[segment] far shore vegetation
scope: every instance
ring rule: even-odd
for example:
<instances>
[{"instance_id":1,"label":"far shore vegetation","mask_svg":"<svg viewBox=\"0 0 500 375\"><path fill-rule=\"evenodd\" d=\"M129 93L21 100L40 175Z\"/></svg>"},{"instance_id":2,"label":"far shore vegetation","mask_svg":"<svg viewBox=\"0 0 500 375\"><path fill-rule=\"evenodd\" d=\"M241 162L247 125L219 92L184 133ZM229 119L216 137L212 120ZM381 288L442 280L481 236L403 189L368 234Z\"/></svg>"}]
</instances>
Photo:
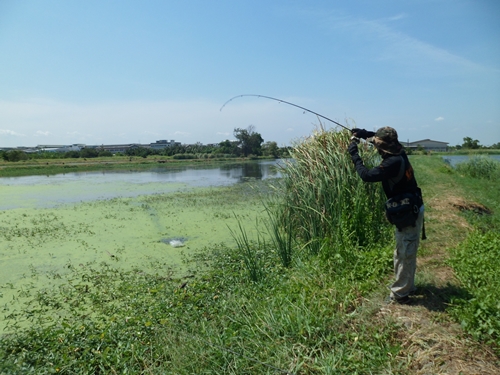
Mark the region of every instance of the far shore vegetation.
<instances>
[{"instance_id":1,"label":"far shore vegetation","mask_svg":"<svg viewBox=\"0 0 500 375\"><path fill-rule=\"evenodd\" d=\"M382 217L383 195L379 185L361 183L346 150L351 135L346 131L336 132L319 129L315 134L289 149L287 155L293 162L283 167L282 178L271 182L260 181L242 195L247 205L262 205L253 227L242 223L236 210L230 229L234 241L225 241L187 257L185 261L192 272L183 275L139 269L125 271L118 268L114 259L101 264L68 265L67 279L58 287L34 294L16 317L3 316L14 327L18 319L31 322L31 327L17 329L0 336L0 374L166 374L420 374L425 373L498 374L500 367L500 278L500 197L498 193L500 163L478 167L484 160L474 160L476 168L465 165L454 169L439 156L421 153L410 155L425 200L427 240L422 242L418 257L417 290L412 306L384 305L392 275L393 229ZM359 149L368 164L376 164L377 151L363 143ZM170 199L167 194L147 198L147 209ZM18 223L3 223L5 233L19 233ZM224 187L220 197L226 197L229 191ZM187 204L197 204L194 195ZM13 236L2 241L16 241ZM52 236L44 232L38 236Z\"/></svg>"},{"instance_id":2,"label":"far shore vegetation","mask_svg":"<svg viewBox=\"0 0 500 375\"><path fill-rule=\"evenodd\" d=\"M133 147L128 149L123 153L111 153L110 151L98 148L84 148L78 151L55 152L43 151L27 153L21 150L0 150L0 177L7 177L74 172L108 169L123 169L136 170L147 169L153 166L174 166L178 164L201 164L234 161L242 162L247 160L288 158L290 147L278 147L276 142L264 142L261 135L250 125L247 129L234 128L235 141L226 140L216 145L205 145L201 144L187 145L176 145L158 149L142 147Z\"/></svg>"},{"instance_id":3,"label":"far shore vegetation","mask_svg":"<svg viewBox=\"0 0 500 375\"><path fill-rule=\"evenodd\" d=\"M48 175L62 173L108 169L144 170L156 166L162 166L167 167L179 164L201 164L234 161L242 162L247 160L289 158L292 147L279 147L276 142L271 141L265 142L252 125L246 129L234 128L235 141L226 140L215 145L176 145L160 149L156 149L141 147L133 147L122 153L112 153L106 150L97 148L84 148L79 151L54 152L50 151L43 151L28 153L21 150L0 150L0 177L9 177L33 175ZM486 155L500 154L500 141L490 146L482 146L479 141L465 136L463 144L449 147L446 152L428 151L421 147L414 150L407 150L407 154Z\"/></svg>"}]
</instances>

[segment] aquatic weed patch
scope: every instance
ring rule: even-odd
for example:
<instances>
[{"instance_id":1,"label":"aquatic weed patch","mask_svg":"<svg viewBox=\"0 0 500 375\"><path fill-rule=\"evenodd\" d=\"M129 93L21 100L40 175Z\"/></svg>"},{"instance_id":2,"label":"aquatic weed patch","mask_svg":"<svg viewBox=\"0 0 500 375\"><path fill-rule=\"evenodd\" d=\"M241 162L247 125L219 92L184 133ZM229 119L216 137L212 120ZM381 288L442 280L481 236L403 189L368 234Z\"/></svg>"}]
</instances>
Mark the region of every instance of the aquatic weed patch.
<instances>
[{"instance_id":1,"label":"aquatic weed patch","mask_svg":"<svg viewBox=\"0 0 500 375\"><path fill-rule=\"evenodd\" d=\"M110 263L124 272L139 266L146 272L156 271L168 274L174 270L181 272L189 267L183 261L183 254L188 254L220 242L232 240L227 225L234 222L234 212L245 225L253 222L261 209L259 182L254 182L252 187L243 184L230 187L198 189L194 191L151 195L134 198L115 198L107 200L87 202L48 209L14 209L0 212L0 255L2 259L0 266L0 333L5 328L7 315L13 321L29 298L41 290L55 288L64 283L66 275L71 272L71 268L92 263ZM21 327L29 326L30 320L20 318L18 322ZM177 244L182 241L182 247L172 246Z\"/></svg>"},{"instance_id":2,"label":"aquatic weed patch","mask_svg":"<svg viewBox=\"0 0 500 375\"><path fill-rule=\"evenodd\" d=\"M102 263L68 264L67 272L60 275L63 282L34 295L26 296L24 307L9 317L11 326L22 320L31 322L29 329L21 327L2 337L0 344L0 372L25 373L169 373L271 373L282 370L292 373L328 373L367 372L385 368L398 349L394 341L396 326L389 324L382 327L366 324L366 316L356 312L362 301L362 296L377 286L377 279L388 270L388 251L355 251L353 247L339 249L338 254L326 262L300 263L289 269L281 266L280 256L272 246L260 246L251 235L248 239L248 250L258 254L262 276L257 283L249 280L243 258L237 248L222 244L212 245L197 252L194 261L187 258L183 274L167 268L161 260L151 259L151 271L122 269L119 264L125 256L115 252L120 259ZM200 196L188 195L184 201L181 196L155 195L142 198L138 201L119 199L109 204L120 206L121 210L103 212L100 221L110 220L106 230L117 230L144 213L151 218L146 225L154 227L165 217L187 209L200 209ZM238 197L246 197L243 204L249 204L252 191L242 187L224 195L208 191L201 194L218 207L236 211L239 224L251 217L247 211L239 211ZM102 203L88 203L86 207L100 206ZM229 220L224 218L221 222L228 226ZM252 229L245 224L250 235Z\"/></svg>"},{"instance_id":3,"label":"aquatic weed patch","mask_svg":"<svg viewBox=\"0 0 500 375\"><path fill-rule=\"evenodd\" d=\"M23 238L32 246L36 246L51 239L59 239L66 238L80 234L91 236L95 234L90 228L90 225L84 223L79 225L68 223L54 213L45 214L40 213L30 217L28 222L24 223L4 223L3 229L0 234L4 241L11 241L16 238ZM28 217L25 213L23 217Z\"/></svg>"},{"instance_id":4,"label":"aquatic weed patch","mask_svg":"<svg viewBox=\"0 0 500 375\"><path fill-rule=\"evenodd\" d=\"M281 370L291 373L366 373L383 369L398 350L395 340L397 327L390 324L380 327L365 323L366 316L356 312L361 296L377 284L362 272L378 258L385 258L387 254L374 253L335 272L329 272L329 267L316 263L288 269L279 266L278 255L272 252L261 254L266 277L258 283L248 281L240 255L236 249L221 244L200 252L195 256L197 266L183 276L147 273L137 270L124 272L110 264L73 267L64 286L46 292L43 299L35 298L26 306L25 313L31 316L34 310L39 311L31 329L18 330L0 340L0 372L26 373L158 373L272 373ZM379 274L386 272L385 266L377 267Z\"/></svg>"}]
</instances>

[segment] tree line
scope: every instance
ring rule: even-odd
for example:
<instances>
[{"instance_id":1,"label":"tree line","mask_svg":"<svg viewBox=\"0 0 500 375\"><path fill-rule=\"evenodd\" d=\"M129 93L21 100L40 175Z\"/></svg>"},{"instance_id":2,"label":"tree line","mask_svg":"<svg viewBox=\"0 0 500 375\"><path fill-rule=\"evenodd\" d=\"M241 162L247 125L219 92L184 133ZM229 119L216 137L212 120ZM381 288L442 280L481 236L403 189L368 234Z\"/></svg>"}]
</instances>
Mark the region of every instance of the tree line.
<instances>
[{"instance_id":1,"label":"tree line","mask_svg":"<svg viewBox=\"0 0 500 375\"><path fill-rule=\"evenodd\" d=\"M256 132L254 126L251 125L245 129L239 128L234 128L234 133L235 141L226 140L214 145L204 145L200 143L192 145L177 145L171 146L161 149L155 149L144 147L133 147L128 149L123 153L118 153L115 155L120 155L141 157L145 158L156 155L170 157L177 159L218 158L223 157L227 158L234 157L257 157L262 156L276 158L281 158L289 156L289 147L278 147L277 143L273 141L264 142L260 133ZM84 148L79 151L54 152L44 151L33 153L27 153L21 150L0 151L0 158L4 160L13 162L32 159L88 158L105 157L114 156L110 151L99 148ZM448 150L500 149L500 141L490 146L482 146L479 141L469 137L464 137L462 145L450 146Z\"/></svg>"},{"instance_id":2,"label":"tree line","mask_svg":"<svg viewBox=\"0 0 500 375\"><path fill-rule=\"evenodd\" d=\"M481 145L479 141L470 137L464 137L463 139L463 143L460 145L456 145L449 148L457 150L466 149L473 149L471 150L480 149L500 149L500 142L498 142L490 146L485 146Z\"/></svg>"},{"instance_id":3,"label":"tree line","mask_svg":"<svg viewBox=\"0 0 500 375\"><path fill-rule=\"evenodd\" d=\"M233 157L256 157L263 156L275 158L287 157L288 153L288 147L279 147L275 141L265 142L260 133L256 132L254 126L251 125L245 129L239 128L234 128L234 133L235 141L226 140L214 145L204 145L200 143L192 145L175 145L159 149L155 149L147 147L132 147L128 149L123 153L116 153L116 155L133 156L146 158L153 155L172 157L176 159L183 159ZM55 152L43 151L32 153L27 153L21 150L0 151L0 157L4 160L13 162L34 159L90 158L114 156L111 152L102 148L86 147L78 151L74 150L63 152Z\"/></svg>"}]
</instances>

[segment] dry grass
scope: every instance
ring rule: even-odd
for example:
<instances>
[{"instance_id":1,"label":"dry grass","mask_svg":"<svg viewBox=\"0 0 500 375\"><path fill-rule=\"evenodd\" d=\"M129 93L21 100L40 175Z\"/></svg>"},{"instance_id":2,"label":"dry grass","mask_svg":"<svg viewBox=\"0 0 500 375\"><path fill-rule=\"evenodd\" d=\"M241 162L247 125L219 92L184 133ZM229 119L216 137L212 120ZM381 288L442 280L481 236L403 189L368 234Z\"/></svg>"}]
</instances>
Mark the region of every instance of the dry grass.
<instances>
[{"instance_id":1,"label":"dry grass","mask_svg":"<svg viewBox=\"0 0 500 375\"><path fill-rule=\"evenodd\" d=\"M437 374L498 374L500 370L498 366L498 358L485 347L470 340L463 336L461 328L458 324L447 321L436 321L434 316L422 306L415 307L409 306L398 306L392 305L380 310L379 316L386 316L396 320L402 327L400 337L402 348L398 356L398 360L404 363L410 374L426 375Z\"/></svg>"}]
</instances>

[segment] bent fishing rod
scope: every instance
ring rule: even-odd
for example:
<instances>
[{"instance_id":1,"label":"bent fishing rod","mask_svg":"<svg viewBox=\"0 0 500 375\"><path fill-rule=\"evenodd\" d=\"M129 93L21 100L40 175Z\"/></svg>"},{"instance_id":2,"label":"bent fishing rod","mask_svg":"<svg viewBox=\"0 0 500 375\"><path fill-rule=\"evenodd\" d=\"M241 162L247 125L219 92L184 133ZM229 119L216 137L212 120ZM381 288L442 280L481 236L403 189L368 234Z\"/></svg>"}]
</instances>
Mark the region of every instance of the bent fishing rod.
<instances>
[{"instance_id":1,"label":"bent fishing rod","mask_svg":"<svg viewBox=\"0 0 500 375\"><path fill-rule=\"evenodd\" d=\"M272 100L277 101L280 103L284 103L301 109L331 122L341 127L350 131L352 131L352 130L345 126L331 119L311 110L293 103L289 102L276 98L268 96L253 94L241 94L243 95L238 95L226 101L220 109L220 112L228 103L237 98L244 97L255 97L264 98Z\"/></svg>"}]
</instances>

